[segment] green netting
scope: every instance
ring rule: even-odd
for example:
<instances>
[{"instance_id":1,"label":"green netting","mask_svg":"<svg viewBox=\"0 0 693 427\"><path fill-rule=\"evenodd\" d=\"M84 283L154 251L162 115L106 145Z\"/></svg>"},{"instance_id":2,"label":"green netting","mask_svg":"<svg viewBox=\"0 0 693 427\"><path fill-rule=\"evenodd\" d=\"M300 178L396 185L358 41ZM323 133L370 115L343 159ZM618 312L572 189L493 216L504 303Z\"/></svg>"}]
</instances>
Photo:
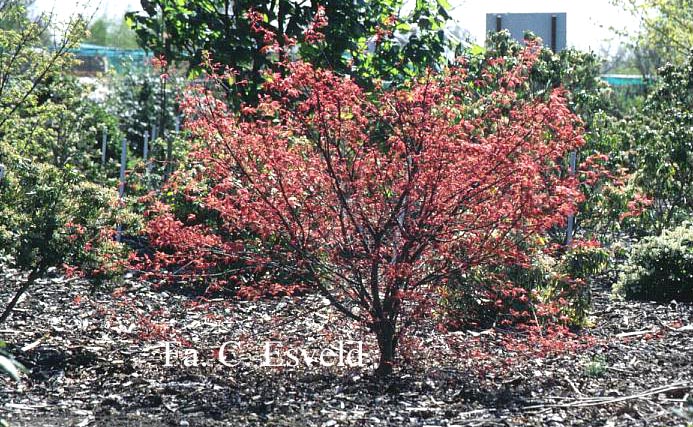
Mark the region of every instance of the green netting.
<instances>
[{"instance_id":1,"label":"green netting","mask_svg":"<svg viewBox=\"0 0 693 427\"><path fill-rule=\"evenodd\" d=\"M78 59L101 58L105 61L106 68L113 69L117 72L123 72L132 66L143 65L152 57L152 54L141 49L123 49L83 43L79 48L71 51Z\"/></svg>"},{"instance_id":2,"label":"green netting","mask_svg":"<svg viewBox=\"0 0 693 427\"><path fill-rule=\"evenodd\" d=\"M645 84L643 77L639 75L631 75L611 74L607 74L600 77L607 83L612 86L641 86Z\"/></svg>"}]
</instances>

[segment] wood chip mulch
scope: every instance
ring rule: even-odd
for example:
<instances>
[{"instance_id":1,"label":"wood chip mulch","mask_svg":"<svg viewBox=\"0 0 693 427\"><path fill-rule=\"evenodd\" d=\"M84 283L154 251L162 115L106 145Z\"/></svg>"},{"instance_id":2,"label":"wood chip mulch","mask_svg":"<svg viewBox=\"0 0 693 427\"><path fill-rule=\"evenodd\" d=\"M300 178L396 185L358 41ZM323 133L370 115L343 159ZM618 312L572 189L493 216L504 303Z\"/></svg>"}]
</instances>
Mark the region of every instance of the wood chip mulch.
<instances>
[{"instance_id":1,"label":"wood chip mulch","mask_svg":"<svg viewBox=\"0 0 693 427\"><path fill-rule=\"evenodd\" d=\"M538 356L532 343L525 349L503 345L511 332L496 330L443 333L430 326L415 332L403 347L403 360L392 378L384 382L371 376L377 350L371 336L343 321L321 298L315 295L250 302L233 302L224 297L204 300L171 290L156 290L132 279L121 289L92 292L88 284L59 277L45 278L28 292L11 317L0 329L0 339L28 370L19 385L7 377L0 377L0 417L11 426L324 426L644 426L687 425L693 418L693 305L673 302L664 304L614 301L603 284L594 284L592 327L580 333L592 343ZM348 351L362 340L365 367L325 367L303 363L296 367L261 367L269 341L275 350L304 349L309 357L341 341ZM22 275L6 268L0 270L0 302L9 300ZM230 340L229 346L227 367L218 361L219 346ZM165 342L169 343L170 366L166 366Z\"/></svg>"}]
</instances>

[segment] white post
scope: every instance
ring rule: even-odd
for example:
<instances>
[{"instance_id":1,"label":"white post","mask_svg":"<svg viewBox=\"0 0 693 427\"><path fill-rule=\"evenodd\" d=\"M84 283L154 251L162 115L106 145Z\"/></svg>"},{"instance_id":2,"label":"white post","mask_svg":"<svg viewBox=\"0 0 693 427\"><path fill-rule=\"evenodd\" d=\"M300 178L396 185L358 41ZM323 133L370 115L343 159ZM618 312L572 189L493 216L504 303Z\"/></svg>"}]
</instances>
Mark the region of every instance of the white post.
<instances>
[{"instance_id":1,"label":"white post","mask_svg":"<svg viewBox=\"0 0 693 427\"><path fill-rule=\"evenodd\" d=\"M106 159L107 139L108 138L107 131L107 127L104 126L102 136L101 162L103 166L104 164L105 166Z\"/></svg>"},{"instance_id":2,"label":"white post","mask_svg":"<svg viewBox=\"0 0 693 427\"><path fill-rule=\"evenodd\" d=\"M147 162L149 145L149 134L145 132L144 136L143 151L143 159L145 163Z\"/></svg>"},{"instance_id":3,"label":"white post","mask_svg":"<svg viewBox=\"0 0 693 427\"><path fill-rule=\"evenodd\" d=\"M119 179L119 202L122 203L124 198L125 190L125 175L127 159L127 142L125 138L122 139L121 156L120 168ZM117 226L116 239L119 243L121 241L122 229L122 225Z\"/></svg>"},{"instance_id":4,"label":"white post","mask_svg":"<svg viewBox=\"0 0 693 427\"><path fill-rule=\"evenodd\" d=\"M567 227L566 231L565 244L569 245L572 241L574 229L574 222L575 220L574 215L569 215L567 219ZM569 159L569 170L570 176L575 176L576 172L576 158L577 154L576 151L571 151Z\"/></svg>"},{"instance_id":5,"label":"white post","mask_svg":"<svg viewBox=\"0 0 693 427\"><path fill-rule=\"evenodd\" d=\"M125 190L125 174L127 159L127 142L124 137L122 140L121 152L120 171L119 176L120 180L119 191L119 197L123 198Z\"/></svg>"},{"instance_id":6,"label":"white post","mask_svg":"<svg viewBox=\"0 0 693 427\"><path fill-rule=\"evenodd\" d=\"M149 134L145 131L144 137L144 141L143 158L145 165L145 175L148 175L151 169L151 166L148 161L149 141Z\"/></svg>"},{"instance_id":7,"label":"white post","mask_svg":"<svg viewBox=\"0 0 693 427\"><path fill-rule=\"evenodd\" d=\"M177 115L175 117L175 131L176 135L178 135L180 131L180 117L181 116Z\"/></svg>"}]
</instances>

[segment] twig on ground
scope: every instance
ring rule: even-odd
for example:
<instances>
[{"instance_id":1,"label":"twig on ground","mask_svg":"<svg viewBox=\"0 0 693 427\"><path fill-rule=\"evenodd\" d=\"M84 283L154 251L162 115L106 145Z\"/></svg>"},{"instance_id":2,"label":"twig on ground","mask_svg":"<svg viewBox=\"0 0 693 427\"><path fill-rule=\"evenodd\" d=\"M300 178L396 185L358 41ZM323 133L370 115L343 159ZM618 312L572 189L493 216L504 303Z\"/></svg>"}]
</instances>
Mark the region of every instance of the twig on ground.
<instances>
[{"instance_id":1,"label":"twig on ground","mask_svg":"<svg viewBox=\"0 0 693 427\"><path fill-rule=\"evenodd\" d=\"M584 394L579 390L575 384L570 378L566 377L565 379L573 391L579 396L584 396Z\"/></svg>"},{"instance_id":2,"label":"twig on ground","mask_svg":"<svg viewBox=\"0 0 693 427\"><path fill-rule=\"evenodd\" d=\"M658 328L653 328L651 329L638 331L628 332L621 333L616 335L617 338L622 338L640 336L650 334L654 334L658 332Z\"/></svg>"},{"instance_id":3,"label":"twig on ground","mask_svg":"<svg viewBox=\"0 0 693 427\"><path fill-rule=\"evenodd\" d=\"M683 390L689 390L693 389L692 383L681 382L655 388L639 393L631 395L614 398L600 397L595 397L575 399L571 402L551 404L544 404L527 406L522 409L527 410L557 408L584 407L597 406L644 398L662 393Z\"/></svg>"},{"instance_id":4,"label":"twig on ground","mask_svg":"<svg viewBox=\"0 0 693 427\"><path fill-rule=\"evenodd\" d=\"M22 347L21 350L23 352L27 352L39 346L43 340L47 338L50 334L45 334L35 341L29 344Z\"/></svg>"},{"instance_id":5,"label":"twig on ground","mask_svg":"<svg viewBox=\"0 0 693 427\"><path fill-rule=\"evenodd\" d=\"M32 335L36 333L36 331L23 331L7 329L2 329L1 331L0 329L0 334L19 334Z\"/></svg>"}]
</instances>

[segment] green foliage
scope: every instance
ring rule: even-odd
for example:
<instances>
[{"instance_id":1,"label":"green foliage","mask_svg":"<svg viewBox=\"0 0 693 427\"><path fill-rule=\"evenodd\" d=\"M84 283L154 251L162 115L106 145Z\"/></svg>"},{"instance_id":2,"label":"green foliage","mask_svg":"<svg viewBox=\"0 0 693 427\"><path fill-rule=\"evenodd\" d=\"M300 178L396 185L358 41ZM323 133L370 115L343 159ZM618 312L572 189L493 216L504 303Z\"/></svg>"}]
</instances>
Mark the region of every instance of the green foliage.
<instances>
[{"instance_id":1,"label":"green foliage","mask_svg":"<svg viewBox=\"0 0 693 427\"><path fill-rule=\"evenodd\" d=\"M175 129L175 118L178 108L178 100L186 81L173 69L169 70L169 79L163 80L160 76L162 70L157 70L150 66L143 67L132 64L126 64L126 71L109 77L109 86L110 92L106 102L106 110L113 116L118 118L120 130L130 144L130 148L138 157L142 157L143 140L145 133L150 135L153 124L158 127L160 137L162 126L168 135ZM157 155L161 160L165 157L154 148L149 156Z\"/></svg>"},{"instance_id":2,"label":"green foliage","mask_svg":"<svg viewBox=\"0 0 693 427\"><path fill-rule=\"evenodd\" d=\"M112 233L117 224L123 224L132 219L123 214L124 208L116 203L115 186L109 191L89 181L107 182L107 175L100 166L100 142L96 140L97 134L107 127L111 136L116 133L115 120L97 103L88 99L86 90L72 77L61 74L61 70L71 67L74 63L69 51L78 44L85 31L84 23L80 18L72 20L56 38L59 42L49 50L40 48L50 22L39 19L31 22L21 1L1 2L0 35L0 163L5 174L0 179L0 255L16 268L28 272L28 276L0 315L0 323L7 319L21 296L35 281L52 268L89 277L97 283L121 276L123 271L120 263L126 252L123 246L113 240Z\"/></svg>"},{"instance_id":3,"label":"green foliage","mask_svg":"<svg viewBox=\"0 0 693 427\"><path fill-rule=\"evenodd\" d=\"M581 279L587 279L603 272L608 266L611 257L608 251L601 247L593 245L572 245L561 258L561 270L571 277Z\"/></svg>"},{"instance_id":4,"label":"green foliage","mask_svg":"<svg viewBox=\"0 0 693 427\"><path fill-rule=\"evenodd\" d=\"M91 43L105 46L108 38L109 27L109 23L106 19L102 18L98 18L90 24L88 29L89 31L87 36L84 41L88 43Z\"/></svg>"},{"instance_id":5,"label":"green foliage","mask_svg":"<svg viewBox=\"0 0 693 427\"><path fill-rule=\"evenodd\" d=\"M653 200L652 208L648 210L642 228L658 233L664 228L673 226L688 218L693 210L693 128L693 54L689 54L686 64L680 66L668 65L660 70L656 85L645 101L642 111L636 114L628 123L627 146L631 155L632 169L637 171L635 176L636 182Z\"/></svg>"},{"instance_id":6,"label":"green foliage","mask_svg":"<svg viewBox=\"0 0 693 427\"><path fill-rule=\"evenodd\" d=\"M71 205L66 212L69 216L69 220L66 224L63 246L63 254L69 266L75 266L80 274L88 278L96 285L120 280L125 272L122 262L128 255L128 248L115 241L114 236L116 227L120 226L129 233L137 233L141 220L138 216L119 204L115 191L111 190L90 182L80 181L70 188L68 194Z\"/></svg>"},{"instance_id":7,"label":"green foliage","mask_svg":"<svg viewBox=\"0 0 693 427\"><path fill-rule=\"evenodd\" d=\"M493 297L495 288L501 285L501 280L485 269L476 268L467 270L464 274L453 276L445 287L441 287L440 317L445 323L447 327L453 329L469 327L482 328L492 325L498 320L502 307L495 307Z\"/></svg>"},{"instance_id":8,"label":"green foliage","mask_svg":"<svg viewBox=\"0 0 693 427\"><path fill-rule=\"evenodd\" d=\"M111 170L110 178L114 178L117 168L101 169L101 136L105 127L112 143L107 148L107 158L117 158L118 130L117 118L111 116L102 105L87 98L88 88L80 84L73 76L52 72L37 85L33 93L17 111L15 115L7 121L2 138L10 142L20 155L61 168L69 166L80 171L91 181L105 183L109 175L106 171Z\"/></svg>"},{"instance_id":9,"label":"green foliage","mask_svg":"<svg viewBox=\"0 0 693 427\"><path fill-rule=\"evenodd\" d=\"M585 364L584 368L584 372L586 376L591 377L603 377L608 369L608 364L605 356L600 354L592 358L589 362Z\"/></svg>"},{"instance_id":10,"label":"green foliage","mask_svg":"<svg viewBox=\"0 0 693 427\"><path fill-rule=\"evenodd\" d=\"M619 279L614 288L615 293L628 299L666 301L674 299L678 301L693 301L693 225L688 222L678 227L665 231L659 236L646 237L632 247L628 260L622 268Z\"/></svg>"},{"instance_id":11,"label":"green foliage","mask_svg":"<svg viewBox=\"0 0 693 427\"><path fill-rule=\"evenodd\" d=\"M318 66L353 75L362 83L373 84L372 80L400 81L424 71L426 67L440 63L446 50L453 47L442 26L448 18L445 1L417 0L410 15L398 16L404 2L400 0L357 1L345 0L329 0L318 2L299 2L290 0L268 1L242 0L231 2L219 0L193 0L181 1L157 0L141 2L145 14L130 12L127 16L135 30L142 46L177 63L187 63L193 76L205 68L206 52L210 53L214 61L231 67L239 73L238 80L250 82L234 89L244 92L246 100L252 100L263 80L262 72L276 62L278 55L265 52L263 35L253 30L247 12L252 10L262 15L262 29L274 35L280 45L285 44L285 36L300 41L295 51L304 59ZM328 25L320 30L325 34L325 41L317 43L301 43L303 34L310 24L318 10L318 3L324 7ZM399 21L390 19L399 16Z\"/></svg>"},{"instance_id":12,"label":"green foliage","mask_svg":"<svg viewBox=\"0 0 693 427\"><path fill-rule=\"evenodd\" d=\"M11 145L18 155L37 162L43 162L62 168L69 166L82 172L88 179L100 182L105 182L106 173L99 168L100 158L100 137L103 127L109 128L109 134L114 135L117 130L114 118L109 116L101 105L87 98L88 90L73 77L63 73L64 69L69 68L74 64L72 55L67 51L76 46L84 32L84 23L79 19L71 21L63 34L56 34L64 40L51 51L40 48L48 24L40 20L29 21L20 2L11 2L3 11L14 21L10 29L0 29L0 112L0 139Z\"/></svg>"},{"instance_id":13,"label":"green foliage","mask_svg":"<svg viewBox=\"0 0 693 427\"><path fill-rule=\"evenodd\" d=\"M18 383L20 380L20 372L26 372L26 368L9 354L5 349L6 343L0 339L0 375L4 375L8 376ZM0 418L0 427L10 427L6 420Z\"/></svg>"},{"instance_id":14,"label":"green foliage","mask_svg":"<svg viewBox=\"0 0 693 427\"><path fill-rule=\"evenodd\" d=\"M535 291L534 296L539 303L551 307L558 308L559 317L563 316L570 325L584 326L591 303L591 293L588 284L592 279L605 271L611 258L607 250L597 245L590 244L590 242L575 242L560 255L553 258L544 256L542 262L533 261L532 268L538 271L534 273L534 281L524 281L523 286L531 286Z\"/></svg>"},{"instance_id":15,"label":"green foliage","mask_svg":"<svg viewBox=\"0 0 693 427\"><path fill-rule=\"evenodd\" d=\"M536 320L543 321L551 319L578 326L584 325L591 300L589 290L585 285L587 280L603 272L607 266L610 258L609 253L603 248L588 244L577 244L569 247L562 255L550 256L543 254L535 254L527 264L501 268L476 268L457 277L450 281L444 292L444 314L454 326L469 325L481 325L486 326L499 321L503 322L528 321Z\"/></svg>"},{"instance_id":16,"label":"green foliage","mask_svg":"<svg viewBox=\"0 0 693 427\"><path fill-rule=\"evenodd\" d=\"M0 374L9 376L16 381L20 381L20 372L27 370L22 364L18 362L4 349L5 345L5 341L0 341Z\"/></svg>"},{"instance_id":17,"label":"green foliage","mask_svg":"<svg viewBox=\"0 0 693 427\"><path fill-rule=\"evenodd\" d=\"M579 152L578 177L584 184L582 188L587 198L580 205L576 220L576 230L602 242L615 242L623 232L635 233L639 228L639 209L645 206L633 200L640 200L641 190L629 172L631 168L631 153L625 149L625 136L628 129L626 120L620 120L602 110L593 116L592 127L589 133L590 149Z\"/></svg>"},{"instance_id":18,"label":"green foliage","mask_svg":"<svg viewBox=\"0 0 693 427\"><path fill-rule=\"evenodd\" d=\"M0 180L0 251L19 269L30 272L29 284L49 268L88 260L92 247L103 246L104 252L111 252L109 239L100 239L102 231L116 226L112 220L118 211L93 191L88 191L84 175L79 170L89 173L94 170L89 143L93 144L92 127L97 120L96 107L88 103L74 80L60 75L57 71L72 64L68 50L76 45L84 32L84 23L79 18L70 22L62 35L61 43L50 52L39 48L49 23L40 20L32 21L27 18L24 1L12 1L2 4L2 23L0 27L0 161L6 173ZM78 227L87 240L74 239L68 231L71 226ZM86 262L86 268L96 270Z\"/></svg>"},{"instance_id":19,"label":"green foliage","mask_svg":"<svg viewBox=\"0 0 693 427\"><path fill-rule=\"evenodd\" d=\"M560 87L567 89L571 109L589 124L594 114L608 108L608 86L601 80L600 75L601 60L594 54L571 49L566 49L556 53L543 46L538 60L532 67L529 90L525 92L524 96L540 96L547 95L553 89ZM463 53L472 66L471 77L476 78L483 78L483 70L496 69L509 69L516 65L518 60L518 53L524 46L512 38L509 32L505 31L490 34L486 42L486 47L473 46ZM532 33L526 33L526 39L531 40L536 38ZM502 61L488 61L494 58L502 58Z\"/></svg>"},{"instance_id":20,"label":"green foliage","mask_svg":"<svg viewBox=\"0 0 693 427\"><path fill-rule=\"evenodd\" d=\"M449 6L446 1L437 1L416 1L413 10L405 16L401 15L396 21L390 18L398 15L399 2L372 2L369 7L373 9L369 15L373 21L369 24L372 28L356 40L356 48L342 54L351 61L351 67L342 65L343 72L354 75L361 86L370 88L375 80L381 80L388 84L398 84L426 73L427 69L441 69L459 53L459 41L446 28L447 21L451 17L446 13ZM321 49L330 48L328 41L314 48ZM317 57L305 55L314 62Z\"/></svg>"},{"instance_id":21,"label":"green foliage","mask_svg":"<svg viewBox=\"0 0 693 427\"><path fill-rule=\"evenodd\" d=\"M88 43L92 43L98 45L126 49L134 49L138 47L136 34L129 26L126 20L113 21L104 17L100 17L93 21L89 27L89 34L84 41Z\"/></svg>"},{"instance_id":22,"label":"green foliage","mask_svg":"<svg viewBox=\"0 0 693 427\"><path fill-rule=\"evenodd\" d=\"M21 156L7 144L0 142L0 161L6 168L6 175L0 182L0 247L3 253L12 257L12 265L21 270L43 273L50 267L79 266L81 272L100 281L116 277L123 272L117 265L117 259L124 254L124 249L110 237L116 225L133 221L122 213L116 202L116 192L85 181L83 176L69 165L62 168Z\"/></svg>"},{"instance_id":23,"label":"green foliage","mask_svg":"<svg viewBox=\"0 0 693 427\"><path fill-rule=\"evenodd\" d=\"M7 152L8 147L1 147L5 152L0 155L0 160L8 169L2 182L3 190L0 194L0 207L2 211L0 227L0 240L3 251L13 255L14 262L20 269L31 270L36 269L45 270L49 267L62 264L61 256L53 238L59 231L66 220L60 221L55 214L62 209L61 193L66 190L62 171L54 166L25 159Z\"/></svg>"},{"instance_id":24,"label":"green foliage","mask_svg":"<svg viewBox=\"0 0 693 427\"><path fill-rule=\"evenodd\" d=\"M689 0L611 0L617 5L624 8L640 20L641 27L638 33L630 34L632 47L638 68L643 75L652 75L660 67L667 63L681 65L687 61L686 57L688 52L693 46L693 1Z\"/></svg>"},{"instance_id":25,"label":"green foliage","mask_svg":"<svg viewBox=\"0 0 693 427\"><path fill-rule=\"evenodd\" d=\"M128 173L126 185L126 191L129 209L140 214L144 213L147 209L139 198L148 195L152 190L161 188L166 180L167 170L176 170L180 167L188 169L193 166L186 159L191 143L186 132L182 131L177 135L173 132L169 132L166 140L159 138L149 143L149 155L146 163L141 157L142 143L137 144L139 153L128 162ZM164 161L167 148L170 143L172 150L171 165L169 169ZM185 203L184 199L181 203Z\"/></svg>"},{"instance_id":26,"label":"green foliage","mask_svg":"<svg viewBox=\"0 0 693 427\"><path fill-rule=\"evenodd\" d=\"M73 59L68 53L69 49L76 47L85 31L84 22L80 19L71 20L63 29L57 28L56 40L61 41L50 50L43 49L42 45L50 24L44 16L32 21L26 17L26 8L22 1L10 1L3 4L0 22L0 135L7 131L9 121L33 97L38 86L52 72L70 67Z\"/></svg>"}]
</instances>

